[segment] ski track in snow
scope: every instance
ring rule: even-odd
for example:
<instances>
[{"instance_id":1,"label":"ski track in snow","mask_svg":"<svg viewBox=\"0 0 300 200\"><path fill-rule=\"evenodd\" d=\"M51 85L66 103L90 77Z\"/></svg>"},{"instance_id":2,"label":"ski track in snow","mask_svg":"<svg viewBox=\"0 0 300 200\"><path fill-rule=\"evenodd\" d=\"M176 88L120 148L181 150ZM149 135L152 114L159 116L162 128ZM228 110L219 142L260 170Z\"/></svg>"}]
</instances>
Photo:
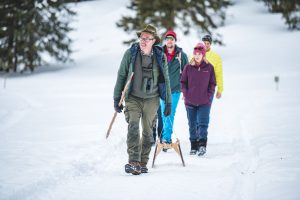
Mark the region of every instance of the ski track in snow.
<instances>
[{"instance_id":1,"label":"ski track in snow","mask_svg":"<svg viewBox=\"0 0 300 200\"><path fill-rule=\"evenodd\" d=\"M4 185L1 185L0 190L0 196L5 197L8 199L39 199L40 194L45 194L46 195L54 188L65 182L81 177L97 176L106 173L111 173L111 170L120 171L120 169L115 170L118 165L117 161L111 158L119 158L121 151L125 153L123 148L125 143L120 137L115 137L113 145L104 139L105 134L99 134L101 131L97 125L85 128L89 132L98 135L94 141L90 141L87 143L81 143L76 141L70 144L63 145L63 143L55 141L51 143L58 149L45 149L41 148L43 145L49 143L43 139L41 141L15 142L9 141L11 145L16 147L10 155L11 157L19 149L26 149L24 153L26 153L27 147L38 150L39 149L46 154L41 158L42 155L37 154L30 156L32 160L27 161L28 165L32 165L38 168L39 173L27 184L20 185L13 189ZM1 133L5 133L7 129L22 121L26 117L31 118L45 108L40 103L39 101L27 100L28 98L10 93L6 93L2 92L7 99L0 99L8 103L13 103L9 100L19 99L11 105L18 106L19 107L10 108L6 106L7 110L4 115L2 115L5 126L1 126ZM59 163L54 165L54 167L49 169L45 166L45 163L39 164L40 159L43 159L47 162ZM25 168L24 173L29 173L28 176L36 174ZM72 131L76 126L68 128L62 128L67 132ZM2 137L4 140L0 141L5 146L5 137ZM65 158L61 156L66 154L67 160L60 160ZM81 130L86 127L78 126ZM103 135L103 140L98 139ZM58 156L60 152L62 155ZM46 157L48 153L49 158ZM76 155L71 154L76 153Z\"/></svg>"},{"instance_id":2,"label":"ski track in snow","mask_svg":"<svg viewBox=\"0 0 300 200\"><path fill-rule=\"evenodd\" d=\"M38 105L39 104L33 101L33 100L19 94L8 94L4 92L0 92L1 98L3 98L3 102L7 102L7 104L5 105L1 105L6 109L1 109L0 114L0 118L3 123L0 128L0 132L6 132L4 131L10 127L11 127L19 121L26 116L29 111ZM9 96L8 100L6 100L7 96ZM14 107L9 106L14 104Z\"/></svg>"},{"instance_id":3,"label":"ski track in snow","mask_svg":"<svg viewBox=\"0 0 300 200\"><path fill-rule=\"evenodd\" d=\"M82 177L102 176L104 174L110 174L117 171L121 172L118 166L118 159L112 159L115 158L119 158L120 151L124 151L119 148L124 146L124 142L120 138L119 142L114 141L114 144L108 146L107 141L96 141L91 143L83 144L85 145L80 144L67 147L64 151L71 152L78 152L79 154L74 157L66 162L64 162L62 166L58 168L50 169L50 171L45 173L41 176L37 177L33 177L34 181L27 185L11 192L12 194L9 195L8 199L39 199L42 194L48 196L52 189L66 182ZM4 190L7 188L3 187L2 189Z\"/></svg>"}]
</instances>

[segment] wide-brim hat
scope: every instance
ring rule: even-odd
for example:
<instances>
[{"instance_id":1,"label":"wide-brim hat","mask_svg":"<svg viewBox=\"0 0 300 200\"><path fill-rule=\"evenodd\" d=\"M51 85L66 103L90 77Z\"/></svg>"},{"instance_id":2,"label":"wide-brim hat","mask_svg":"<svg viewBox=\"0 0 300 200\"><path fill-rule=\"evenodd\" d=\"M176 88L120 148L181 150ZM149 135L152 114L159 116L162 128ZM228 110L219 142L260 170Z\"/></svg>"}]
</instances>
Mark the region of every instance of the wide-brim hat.
<instances>
[{"instance_id":1,"label":"wide-brim hat","mask_svg":"<svg viewBox=\"0 0 300 200\"><path fill-rule=\"evenodd\" d=\"M160 43L161 40L157 33L157 31L155 27L153 25L149 24L144 28L145 29L136 32L137 36L140 37L141 33L144 32L152 34L156 40L154 44L156 44Z\"/></svg>"}]
</instances>

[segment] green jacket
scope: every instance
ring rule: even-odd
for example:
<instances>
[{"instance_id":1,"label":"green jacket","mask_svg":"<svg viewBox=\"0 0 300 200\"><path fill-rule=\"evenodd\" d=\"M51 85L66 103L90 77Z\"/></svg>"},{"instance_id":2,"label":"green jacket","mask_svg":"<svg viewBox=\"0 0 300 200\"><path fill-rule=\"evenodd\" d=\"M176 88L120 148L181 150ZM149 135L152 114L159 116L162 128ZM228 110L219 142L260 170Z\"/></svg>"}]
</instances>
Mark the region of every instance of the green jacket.
<instances>
[{"instance_id":1,"label":"green jacket","mask_svg":"<svg viewBox=\"0 0 300 200\"><path fill-rule=\"evenodd\" d=\"M170 80L171 92L180 92L180 82L181 74L185 65L188 64L188 58L186 54L182 51L182 48L181 48L176 45L175 48L175 54L171 61L168 64L169 78ZM166 46L163 47L163 48L165 52Z\"/></svg>"},{"instance_id":2,"label":"green jacket","mask_svg":"<svg viewBox=\"0 0 300 200\"><path fill-rule=\"evenodd\" d=\"M127 81L130 77L131 73L134 72L134 64L136 60L137 54L140 50L139 44L138 43L134 43L125 53L123 57L118 71L118 75L117 80L115 85L113 98L116 99L120 99L122 92ZM168 71L168 66L167 62L166 57L161 47L157 45L153 45L153 52L159 66L159 77L158 81L159 87L159 93L161 98L165 99L166 103L171 104L172 101L171 96L171 92L169 76ZM130 94L132 85L132 81L126 93L125 100L127 99L129 94ZM134 75L133 78L134 80Z\"/></svg>"}]
</instances>

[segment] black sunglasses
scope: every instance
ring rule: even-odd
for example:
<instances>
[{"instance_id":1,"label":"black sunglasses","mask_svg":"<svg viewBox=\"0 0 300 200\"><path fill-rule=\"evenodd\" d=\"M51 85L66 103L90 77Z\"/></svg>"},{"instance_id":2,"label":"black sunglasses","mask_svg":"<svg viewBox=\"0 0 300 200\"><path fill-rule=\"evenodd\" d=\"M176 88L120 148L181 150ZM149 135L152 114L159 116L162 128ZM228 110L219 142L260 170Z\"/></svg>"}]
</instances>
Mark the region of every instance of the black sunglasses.
<instances>
[{"instance_id":1,"label":"black sunglasses","mask_svg":"<svg viewBox=\"0 0 300 200\"><path fill-rule=\"evenodd\" d=\"M201 50L199 51L203 50L203 47L195 47L194 50Z\"/></svg>"}]
</instances>

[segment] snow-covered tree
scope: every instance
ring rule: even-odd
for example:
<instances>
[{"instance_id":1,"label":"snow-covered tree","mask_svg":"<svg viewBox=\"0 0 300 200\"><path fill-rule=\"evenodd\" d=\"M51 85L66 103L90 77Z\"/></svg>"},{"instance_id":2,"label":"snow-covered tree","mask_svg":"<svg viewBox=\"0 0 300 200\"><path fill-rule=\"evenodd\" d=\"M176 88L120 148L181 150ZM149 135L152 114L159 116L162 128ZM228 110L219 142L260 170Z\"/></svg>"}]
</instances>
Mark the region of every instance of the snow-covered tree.
<instances>
[{"instance_id":1,"label":"snow-covered tree","mask_svg":"<svg viewBox=\"0 0 300 200\"><path fill-rule=\"evenodd\" d=\"M41 54L45 52L59 61L65 62L70 59L71 48L70 50L71 39L66 35L72 30L69 25L71 18L75 13L69 9L63 0L29 0L25 1L13 0L4 0L0 2L0 70L8 72L11 71L17 72L18 71L33 70L40 65L44 63Z\"/></svg>"},{"instance_id":2,"label":"snow-covered tree","mask_svg":"<svg viewBox=\"0 0 300 200\"><path fill-rule=\"evenodd\" d=\"M260 0L258 1L263 1L268 8L269 11L275 13L282 13L283 18L285 19L285 23L287 24L289 29L294 30L300 30L300 1L298 0Z\"/></svg>"},{"instance_id":3,"label":"snow-covered tree","mask_svg":"<svg viewBox=\"0 0 300 200\"><path fill-rule=\"evenodd\" d=\"M124 29L128 33L142 29L146 24L150 23L165 31L169 29L180 28L183 32L186 35L190 33L190 29L197 29L201 32L212 34L218 27L224 24L226 14L225 13L225 9L232 4L230 0L167 0L169 1L155 0L150 1L144 0L131 0L130 4L127 8L134 11L134 15L124 16L117 22L117 26ZM221 37L215 37L215 42L222 44ZM129 43L133 41L133 40L126 41L123 43Z\"/></svg>"}]
</instances>

